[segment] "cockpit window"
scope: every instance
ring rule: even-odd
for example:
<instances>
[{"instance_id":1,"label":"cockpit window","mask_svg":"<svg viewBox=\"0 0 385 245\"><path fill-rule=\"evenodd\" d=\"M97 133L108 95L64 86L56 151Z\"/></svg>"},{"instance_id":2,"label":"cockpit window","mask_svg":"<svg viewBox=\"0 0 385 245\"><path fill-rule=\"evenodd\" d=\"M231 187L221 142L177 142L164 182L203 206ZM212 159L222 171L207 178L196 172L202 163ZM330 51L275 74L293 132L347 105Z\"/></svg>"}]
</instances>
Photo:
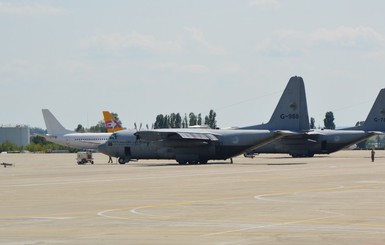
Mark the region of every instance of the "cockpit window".
<instances>
[{"instance_id":1,"label":"cockpit window","mask_svg":"<svg viewBox=\"0 0 385 245\"><path fill-rule=\"evenodd\" d=\"M110 141L111 139L114 140L112 139L117 139L117 135L118 134L114 133L109 137Z\"/></svg>"}]
</instances>

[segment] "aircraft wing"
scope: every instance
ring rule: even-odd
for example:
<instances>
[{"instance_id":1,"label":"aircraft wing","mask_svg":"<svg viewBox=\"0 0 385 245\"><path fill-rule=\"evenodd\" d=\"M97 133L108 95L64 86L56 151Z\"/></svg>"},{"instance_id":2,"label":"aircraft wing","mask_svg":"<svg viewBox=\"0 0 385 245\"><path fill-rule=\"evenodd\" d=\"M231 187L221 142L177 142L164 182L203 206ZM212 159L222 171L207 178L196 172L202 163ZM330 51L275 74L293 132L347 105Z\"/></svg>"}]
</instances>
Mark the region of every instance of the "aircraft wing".
<instances>
[{"instance_id":1,"label":"aircraft wing","mask_svg":"<svg viewBox=\"0 0 385 245\"><path fill-rule=\"evenodd\" d=\"M136 135L138 139L149 141L171 140L188 140L203 141L207 142L208 141L218 141L218 138L214 135L210 133L190 132L185 132L165 131L139 131L134 134Z\"/></svg>"}]
</instances>

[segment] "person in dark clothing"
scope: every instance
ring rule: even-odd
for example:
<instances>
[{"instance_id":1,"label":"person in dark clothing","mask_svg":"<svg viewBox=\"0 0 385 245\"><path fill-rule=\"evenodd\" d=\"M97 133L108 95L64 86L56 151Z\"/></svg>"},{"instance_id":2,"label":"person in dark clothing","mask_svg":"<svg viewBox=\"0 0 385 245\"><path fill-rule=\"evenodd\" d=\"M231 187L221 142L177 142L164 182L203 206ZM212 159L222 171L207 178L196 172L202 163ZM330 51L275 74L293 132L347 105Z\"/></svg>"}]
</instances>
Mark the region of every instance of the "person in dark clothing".
<instances>
[{"instance_id":1,"label":"person in dark clothing","mask_svg":"<svg viewBox=\"0 0 385 245\"><path fill-rule=\"evenodd\" d=\"M371 151L371 161L374 162L375 156L375 152L373 148Z\"/></svg>"}]
</instances>

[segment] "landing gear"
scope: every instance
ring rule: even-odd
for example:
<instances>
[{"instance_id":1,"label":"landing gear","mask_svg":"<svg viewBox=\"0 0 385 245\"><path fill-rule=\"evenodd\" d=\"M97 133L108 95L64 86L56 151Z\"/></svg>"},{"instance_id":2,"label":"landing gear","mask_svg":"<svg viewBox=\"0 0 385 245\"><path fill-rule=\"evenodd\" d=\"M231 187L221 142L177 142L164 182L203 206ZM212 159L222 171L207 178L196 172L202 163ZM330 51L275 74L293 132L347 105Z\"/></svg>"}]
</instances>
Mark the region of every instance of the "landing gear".
<instances>
[{"instance_id":1,"label":"landing gear","mask_svg":"<svg viewBox=\"0 0 385 245\"><path fill-rule=\"evenodd\" d=\"M119 164L124 164L130 161L125 158L120 157L118 160Z\"/></svg>"}]
</instances>

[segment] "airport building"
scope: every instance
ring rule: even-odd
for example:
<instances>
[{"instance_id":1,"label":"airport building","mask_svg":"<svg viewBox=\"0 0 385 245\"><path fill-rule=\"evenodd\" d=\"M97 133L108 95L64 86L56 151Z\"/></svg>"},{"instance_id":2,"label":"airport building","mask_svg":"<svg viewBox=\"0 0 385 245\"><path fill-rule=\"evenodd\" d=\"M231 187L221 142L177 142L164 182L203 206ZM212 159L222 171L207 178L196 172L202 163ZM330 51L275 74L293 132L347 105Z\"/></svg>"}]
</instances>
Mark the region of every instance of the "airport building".
<instances>
[{"instance_id":1,"label":"airport building","mask_svg":"<svg viewBox=\"0 0 385 245\"><path fill-rule=\"evenodd\" d=\"M2 144L7 141L19 146L25 146L29 144L30 144L30 131L28 126L24 125L0 125L0 144Z\"/></svg>"}]
</instances>

